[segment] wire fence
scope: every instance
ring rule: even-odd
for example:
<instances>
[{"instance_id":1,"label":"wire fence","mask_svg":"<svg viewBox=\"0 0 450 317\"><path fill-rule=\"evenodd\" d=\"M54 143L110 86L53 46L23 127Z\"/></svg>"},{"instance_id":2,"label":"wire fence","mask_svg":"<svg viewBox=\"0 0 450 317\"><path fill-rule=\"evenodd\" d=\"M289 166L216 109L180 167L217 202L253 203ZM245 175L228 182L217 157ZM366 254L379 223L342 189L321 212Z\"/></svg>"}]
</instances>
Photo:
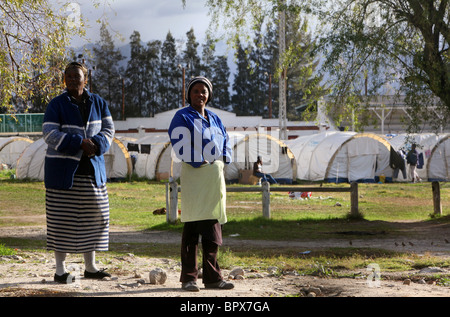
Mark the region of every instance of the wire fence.
<instances>
[{"instance_id":1,"label":"wire fence","mask_svg":"<svg viewBox=\"0 0 450 317\"><path fill-rule=\"evenodd\" d=\"M25 132L42 132L42 126L44 114L42 113L27 113L23 114L0 114L0 133Z\"/></svg>"}]
</instances>

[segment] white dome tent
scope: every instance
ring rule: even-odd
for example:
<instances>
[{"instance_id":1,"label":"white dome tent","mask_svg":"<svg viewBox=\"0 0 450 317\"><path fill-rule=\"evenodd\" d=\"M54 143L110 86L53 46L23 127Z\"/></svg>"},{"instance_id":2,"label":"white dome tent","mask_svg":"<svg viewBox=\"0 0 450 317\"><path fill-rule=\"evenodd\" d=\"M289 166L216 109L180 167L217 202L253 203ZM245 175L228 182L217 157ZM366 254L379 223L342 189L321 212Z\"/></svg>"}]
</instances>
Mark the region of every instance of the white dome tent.
<instances>
[{"instance_id":1,"label":"white dome tent","mask_svg":"<svg viewBox=\"0 0 450 317\"><path fill-rule=\"evenodd\" d=\"M42 137L28 146L22 153L19 158L17 162L16 169L16 175L17 179L25 179L44 180L44 162L47 145Z\"/></svg>"},{"instance_id":2,"label":"white dome tent","mask_svg":"<svg viewBox=\"0 0 450 317\"><path fill-rule=\"evenodd\" d=\"M172 153L172 146L170 140L163 145L163 146L158 157L156 162L155 173L158 179L169 179L170 176L172 179L177 180L181 175L181 162L176 158L174 153Z\"/></svg>"},{"instance_id":3,"label":"white dome tent","mask_svg":"<svg viewBox=\"0 0 450 317\"><path fill-rule=\"evenodd\" d=\"M439 136L439 140L431 150L429 158L426 164L426 170L428 178L428 181L450 181L450 134L449 134Z\"/></svg>"},{"instance_id":4,"label":"white dome tent","mask_svg":"<svg viewBox=\"0 0 450 317\"><path fill-rule=\"evenodd\" d=\"M392 181L393 170L390 166L390 155L391 145L384 139L372 133L356 134L344 141L330 159L329 165L326 170L324 180L328 182L367 182L365 183L377 182L382 175L388 181Z\"/></svg>"},{"instance_id":5,"label":"white dome tent","mask_svg":"<svg viewBox=\"0 0 450 317\"><path fill-rule=\"evenodd\" d=\"M150 179L155 179L157 175L156 173L157 167L157 163L161 153L167 145L169 141L169 138L167 133L163 134L148 135L133 142L139 146L139 151L129 152L133 155L135 155L136 159L134 170L135 174L139 177ZM160 177L158 174L158 178Z\"/></svg>"},{"instance_id":6,"label":"white dome tent","mask_svg":"<svg viewBox=\"0 0 450 317\"><path fill-rule=\"evenodd\" d=\"M344 141L341 140L346 140L356 133L332 132L324 132L316 134L300 137L294 140L287 142L291 150L295 155L297 166L297 179L301 180L320 181L324 180L324 175L330 158L334 153L339 145ZM327 143L321 143L326 141L324 140L330 141Z\"/></svg>"},{"instance_id":7,"label":"white dome tent","mask_svg":"<svg viewBox=\"0 0 450 317\"><path fill-rule=\"evenodd\" d=\"M317 134L298 138L295 140L288 142L292 152L296 154L297 170L297 179L301 180L335 182L335 183L346 182L378 182L379 176L383 175L388 179L392 177L392 169L389 165L390 157L390 144L382 138L374 134L368 133L359 134L354 132L325 132Z\"/></svg>"},{"instance_id":8,"label":"white dome tent","mask_svg":"<svg viewBox=\"0 0 450 317\"><path fill-rule=\"evenodd\" d=\"M130 155L125 146L118 138L114 138L110 148L104 155L105 161L106 175L108 179L112 180L130 178L132 174L133 167L132 166L132 161Z\"/></svg>"},{"instance_id":9,"label":"white dome tent","mask_svg":"<svg viewBox=\"0 0 450 317\"><path fill-rule=\"evenodd\" d=\"M43 181L44 179L44 163L47 145L42 137L28 146L22 153L17 161L16 172L16 177L19 179L33 179ZM130 177L132 172L132 165L130 156L127 150L121 141L116 138L114 138L113 142L108 152L104 154L107 178L111 180L116 179L122 179Z\"/></svg>"},{"instance_id":10,"label":"white dome tent","mask_svg":"<svg viewBox=\"0 0 450 317\"><path fill-rule=\"evenodd\" d=\"M268 134L256 133L250 134L230 134L230 141L233 152L233 162L225 166L225 177L228 182L238 182L239 178L239 170L244 169L253 169L253 163L256 162L258 156L261 156L263 161L263 172L270 174L276 179L278 183L292 183L296 178L296 167L294 155L286 144L278 139Z\"/></svg>"},{"instance_id":11,"label":"white dome tent","mask_svg":"<svg viewBox=\"0 0 450 317\"><path fill-rule=\"evenodd\" d=\"M433 150L443 136L439 136L433 133L425 133L421 134L400 134L390 139L389 142L393 147L397 151L402 151L406 155L410 149L412 144L414 143L418 146L416 148L419 153L419 162L416 170L419 176L423 180L428 180L429 176L427 167L429 159ZM407 174L407 179L403 178L402 174L400 172L397 181L410 181L409 168L406 164ZM432 165L436 174L440 168L441 162L435 161Z\"/></svg>"},{"instance_id":12,"label":"white dome tent","mask_svg":"<svg viewBox=\"0 0 450 317\"><path fill-rule=\"evenodd\" d=\"M33 140L23 137L8 137L6 138L0 138L0 164L7 164L8 168L12 169L16 168L17 161L21 154L29 145L33 143Z\"/></svg>"}]
</instances>

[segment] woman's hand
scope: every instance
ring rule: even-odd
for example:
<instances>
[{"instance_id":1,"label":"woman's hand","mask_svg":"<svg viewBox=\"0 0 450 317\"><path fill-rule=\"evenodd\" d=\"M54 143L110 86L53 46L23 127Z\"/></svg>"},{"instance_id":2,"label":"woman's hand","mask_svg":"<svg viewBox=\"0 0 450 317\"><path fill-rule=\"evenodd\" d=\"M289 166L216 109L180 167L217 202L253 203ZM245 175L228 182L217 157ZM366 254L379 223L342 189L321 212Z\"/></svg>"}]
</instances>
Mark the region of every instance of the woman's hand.
<instances>
[{"instance_id":1,"label":"woman's hand","mask_svg":"<svg viewBox=\"0 0 450 317\"><path fill-rule=\"evenodd\" d=\"M81 148L83 151L83 155L90 157L93 157L97 151L98 149L96 144L90 139L83 139L81 144Z\"/></svg>"}]
</instances>

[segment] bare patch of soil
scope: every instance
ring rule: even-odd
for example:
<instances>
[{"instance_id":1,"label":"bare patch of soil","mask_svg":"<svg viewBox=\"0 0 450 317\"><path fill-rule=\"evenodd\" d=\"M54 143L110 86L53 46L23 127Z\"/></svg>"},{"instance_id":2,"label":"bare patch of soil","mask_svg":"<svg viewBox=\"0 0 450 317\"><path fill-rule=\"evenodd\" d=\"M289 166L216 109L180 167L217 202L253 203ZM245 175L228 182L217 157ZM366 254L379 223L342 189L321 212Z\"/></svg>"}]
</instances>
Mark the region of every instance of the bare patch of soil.
<instances>
[{"instance_id":1,"label":"bare patch of soil","mask_svg":"<svg viewBox=\"0 0 450 317\"><path fill-rule=\"evenodd\" d=\"M370 279L371 272L366 269L347 273L353 278L333 278L314 276L302 276L292 272L284 272L282 275L264 271L245 270L244 279L234 280L235 288L231 290L205 290L199 279L200 292L194 293L181 290L179 281L180 264L172 259L139 257L131 254L119 258L102 252L102 260L112 275L112 279L102 281L90 280L82 278L83 264L82 255L69 255L65 265L72 265L79 277L73 284L65 285L53 282L54 266L53 254L49 252L21 252L19 257L0 257L0 297L30 297L37 296L54 297L58 296L71 297L230 297L240 297L244 298L298 296L337 297L450 297L450 287L435 284L434 275L416 271L398 272L394 274L380 272L381 278L375 281ZM450 257L450 244L445 241L450 239L449 224L400 223L397 228L417 233L407 240L398 239L380 234L369 238L361 234L361 238L353 233L351 241L344 232L341 239L325 239L310 241L263 241L243 240L232 237L224 237L224 246L263 248L297 248L299 252L319 250L334 247L376 248L401 251L419 254L429 254L441 257ZM123 228L112 227L109 240L113 243L130 243L135 242L148 243L180 244L181 238L179 234L162 231L150 231L138 232ZM46 233L44 226L33 227L0 227L0 237L23 237L37 239L45 239ZM158 267L166 271L167 279L163 285L149 284L149 272ZM440 268L443 274L450 274L449 268ZM230 270L223 270L224 277L228 278Z\"/></svg>"}]
</instances>

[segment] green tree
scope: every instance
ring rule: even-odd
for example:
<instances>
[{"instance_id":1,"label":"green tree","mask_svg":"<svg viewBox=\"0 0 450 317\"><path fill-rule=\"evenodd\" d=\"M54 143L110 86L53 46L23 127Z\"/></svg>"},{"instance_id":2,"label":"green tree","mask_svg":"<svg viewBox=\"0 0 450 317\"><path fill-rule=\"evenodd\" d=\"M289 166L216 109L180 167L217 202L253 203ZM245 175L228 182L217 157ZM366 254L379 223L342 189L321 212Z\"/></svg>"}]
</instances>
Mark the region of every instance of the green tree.
<instances>
[{"instance_id":1,"label":"green tree","mask_svg":"<svg viewBox=\"0 0 450 317\"><path fill-rule=\"evenodd\" d=\"M234 112L238 115L245 115L250 114L248 110L251 106L252 102L251 98L252 94L251 87L248 83L250 82L251 71L251 67L250 62L248 58L248 54L242 45L238 43L236 52L236 56L237 72L235 75L234 81L232 86L234 93L231 97L232 108Z\"/></svg>"},{"instance_id":2,"label":"green tree","mask_svg":"<svg viewBox=\"0 0 450 317\"><path fill-rule=\"evenodd\" d=\"M169 31L164 42L163 42L161 50L160 73L159 91L158 92L160 98L158 108L156 112L166 111L180 107L182 103L180 90L181 86L181 73L178 67L178 62L179 58L177 54L175 39Z\"/></svg>"},{"instance_id":3,"label":"green tree","mask_svg":"<svg viewBox=\"0 0 450 317\"><path fill-rule=\"evenodd\" d=\"M96 69L93 78L93 91L103 97L107 102L112 115L115 120L119 119L119 118L123 120L126 115L126 108L123 110L122 99L122 83L124 80L124 70L120 67L119 62L124 58L118 49L115 48L115 45L105 23L103 23L100 30L100 40L97 44L99 45L93 49Z\"/></svg>"},{"instance_id":4,"label":"green tree","mask_svg":"<svg viewBox=\"0 0 450 317\"><path fill-rule=\"evenodd\" d=\"M196 39L193 28L192 28L186 33L187 39L185 48L182 59L184 65L190 65L186 70L186 77L189 78L197 76L202 73L202 68L200 58L197 51L199 44Z\"/></svg>"},{"instance_id":5,"label":"green tree","mask_svg":"<svg viewBox=\"0 0 450 317\"><path fill-rule=\"evenodd\" d=\"M84 35L83 20L76 16L78 23L70 23L72 16L65 14L66 6L59 10L55 10L48 1L42 0L29 1L11 0L3 0L0 4L0 111L15 112L19 110L25 111L32 105L28 102L33 98L42 105L61 92L61 81L54 81L55 78L61 78L61 71L64 67L66 48L71 35L76 34Z\"/></svg>"},{"instance_id":6,"label":"green tree","mask_svg":"<svg viewBox=\"0 0 450 317\"><path fill-rule=\"evenodd\" d=\"M316 100L329 92L320 85L322 78L317 69L319 61L314 52L316 48L316 44L311 35L306 19L302 18L298 11L288 11L286 15L286 43L288 50L287 54L289 67L287 68L286 91L286 105L288 118L292 120L313 119L316 112Z\"/></svg>"},{"instance_id":7,"label":"green tree","mask_svg":"<svg viewBox=\"0 0 450 317\"><path fill-rule=\"evenodd\" d=\"M160 84L160 63L161 41L155 40L147 43L146 48L144 52L145 55L143 59L144 61L145 75L144 82L145 102L145 106L142 110L142 116L154 116L157 110L160 103L158 91L158 88Z\"/></svg>"},{"instance_id":8,"label":"green tree","mask_svg":"<svg viewBox=\"0 0 450 317\"><path fill-rule=\"evenodd\" d=\"M231 105L229 86L230 69L228 65L228 60L227 56L215 56L213 65L211 67L211 78L214 86L213 91L213 96L214 94L212 105L217 108L225 110L230 111L232 110Z\"/></svg>"},{"instance_id":9,"label":"green tree","mask_svg":"<svg viewBox=\"0 0 450 317\"><path fill-rule=\"evenodd\" d=\"M278 27L272 21L268 21L265 34L264 35L264 41L263 52L264 62L266 66L265 77L265 82L268 82L266 91L267 99L267 109L264 113L265 117L269 117L269 102L271 103L272 111L272 119L278 112L278 108L279 102L278 98L279 94L278 81L274 75L276 74L279 62L278 35Z\"/></svg>"},{"instance_id":10,"label":"green tree","mask_svg":"<svg viewBox=\"0 0 450 317\"><path fill-rule=\"evenodd\" d=\"M247 83L252 87L251 92L251 104L247 110L249 115L255 115L262 116L264 113L267 105L268 91L268 79L266 75L270 70L272 62L271 60L271 56L265 56L263 30L262 22L256 29L255 27L252 45L249 44L249 58L251 70L250 71L250 82Z\"/></svg>"},{"instance_id":11,"label":"green tree","mask_svg":"<svg viewBox=\"0 0 450 317\"><path fill-rule=\"evenodd\" d=\"M215 47L217 40L213 39L210 35L207 35L206 40L206 42L202 45L201 66L201 71L197 74L207 77L211 77L212 73L212 68L214 67L215 59Z\"/></svg>"},{"instance_id":12,"label":"green tree","mask_svg":"<svg viewBox=\"0 0 450 317\"><path fill-rule=\"evenodd\" d=\"M146 77L145 66L145 49L141 41L140 32L134 31L130 38L130 56L125 73L126 84L125 85L125 101L127 116L132 117L140 117L142 114L142 108L145 104L146 99L145 84Z\"/></svg>"},{"instance_id":13,"label":"green tree","mask_svg":"<svg viewBox=\"0 0 450 317\"><path fill-rule=\"evenodd\" d=\"M315 8L313 12L323 21L322 46L325 58L324 69L332 75L332 79L335 84L333 92L335 102L332 113L345 120L349 113L364 113L367 97L383 93L383 87L388 84L393 85L400 95L406 95L405 101L413 108L409 115L413 116L409 130L417 131L420 121L438 119L436 126L442 125L449 121L450 107L450 70L449 47L450 36L449 27L449 2L445 0L395 0L354 0L336 1L333 6L327 6L325 1L317 0L310 3ZM431 107L438 106L439 116Z\"/></svg>"},{"instance_id":14,"label":"green tree","mask_svg":"<svg viewBox=\"0 0 450 317\"><path fill-rule=\"evenodd\" d=\"M288 21L310 12L312 7L299 0L264 0L260 1L248 0L237 1L219 0L207 0L206 4L209 8L209 13L212 18L210 28L210 33L216 33L220 28L226 31L229 44L233 45L236 50L240 50L240 44L255 41L253 45L248 44L247 51L252 55L250 59L251 75L248 82L255 86L252 96L245 96L250 99L250 114L261 114L262 109L267 109L260 104L267 104L268 76L272 78L274 83L278 83L290 67L292 76L295 67L299 77L290 79L289 84L297 90L302 90L300 97L313 103L313 99L317 99L325 93L319 81L319 77L315 77L315 68L318 64L309 62L300 65L307 57L303 54L312 54L313 50L304 51L294 46L300 42L292 38L289 44L289 35L286 31L287 45L285 50L280 52L280 48L277 44L278 54L264 55L273 52L274 41L279 31L271 33L272 41L265 43L261 40L258 33L266 27L266 33L271 30L270 26L278 26L281 11L286 12ZM233 106L240 102L234 95ZM267 58L276 63L276 67L267 62ZM299 97L292 94L290 100L295 100ZM273 108L279 108L279 104L275 102ZM186 4L187 0L182 0L182 4ZM300 78L301 73L307 78ZM271 85L273 89L277 85ZM262 91L266 91L265 97ZM238 110L243 108L239 105ZM240 67L241 72L245 71ZM276 56L276 61L272 58ZM254 100L255 104L251 104Z\"/></svg>"}]
</instances>

